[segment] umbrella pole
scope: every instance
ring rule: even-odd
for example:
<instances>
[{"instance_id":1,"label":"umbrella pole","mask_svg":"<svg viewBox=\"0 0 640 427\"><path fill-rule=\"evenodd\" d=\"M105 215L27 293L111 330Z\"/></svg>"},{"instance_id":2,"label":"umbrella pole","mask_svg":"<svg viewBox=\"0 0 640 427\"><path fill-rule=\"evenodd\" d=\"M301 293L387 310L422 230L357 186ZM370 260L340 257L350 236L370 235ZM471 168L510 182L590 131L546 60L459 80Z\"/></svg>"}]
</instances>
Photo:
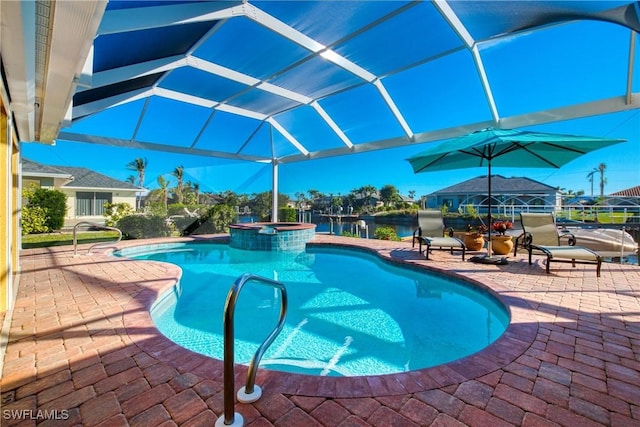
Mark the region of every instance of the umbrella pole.
<instances>
[{"instance_id":1,"label":"umbrella pole","mask_svg":"<svg viewBox=\"0 0 640 427\"><path fill-rule=\"evenodd\" d=\"M492 234L492 216L491 212L492 206L491 196L492 198L491 183L491 162L490 158L487 159L488 169L488 217L487 215L488 223L488 232L487 255L483 257L479 256L471 258L469 261L477 263L500 265L504 265L508 263L505 257L494 258L492 251L492 242L491 238Z\"/></svg>"},{"instance_id":2,"label":"umbrella pole","mask_svg":"<svg viewBox=\"0 0 640 427\"><path fill-rule=\"evenodd\" d=\"M488 225L487 223L488 231L487 256L490 258L492 257L492 241L491 237L492 225L492 216L491 212L492 204L491 196L492 198L491 183L491 159L488 159Z\"/></svg>"}]
</instances>

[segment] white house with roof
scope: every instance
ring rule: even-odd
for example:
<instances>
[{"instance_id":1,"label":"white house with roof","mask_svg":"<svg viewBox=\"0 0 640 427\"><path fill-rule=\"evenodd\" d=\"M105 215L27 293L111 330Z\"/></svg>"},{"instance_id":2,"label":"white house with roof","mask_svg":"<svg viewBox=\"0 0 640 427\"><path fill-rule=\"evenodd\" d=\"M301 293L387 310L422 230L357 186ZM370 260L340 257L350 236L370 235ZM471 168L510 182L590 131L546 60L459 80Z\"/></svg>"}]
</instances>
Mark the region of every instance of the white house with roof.
<instances>
[{"instance_id":1,"label":"white house with roof","mask_svg":"<svg viewBox=\"0 0 640 427\"><path fill-rule=\"evenodd\" d=\"M491 182L492 206L498 209L507 206L513 206L533 208L543 208L547 210L560 210L562 206L561 192L556 188L525 177L513 177L507 178L500 175L492 175ZM488 206L488 183L487 176L480 176L442 189L427 195L427 208L440 208L446 205L449 210L457 210L461 205Z\"/></svg>"},{"instance_id":2,"label":"white house with roof","mask_svg":"<svg viewBox=\"0 0 640 427\"><path fill-rule=\"evenodd\" d=\"M82 167L54 166L41 164L27 159L22 159L22 189L31 186L60 190L67 195L67 213L65 219L65 226L69 226L81 221L103 222L104 203L128 203L134 210L136 205L136 193L140 192L139 188L130 183L121 181L101 174Z\"/></svg>"}]
</instances>

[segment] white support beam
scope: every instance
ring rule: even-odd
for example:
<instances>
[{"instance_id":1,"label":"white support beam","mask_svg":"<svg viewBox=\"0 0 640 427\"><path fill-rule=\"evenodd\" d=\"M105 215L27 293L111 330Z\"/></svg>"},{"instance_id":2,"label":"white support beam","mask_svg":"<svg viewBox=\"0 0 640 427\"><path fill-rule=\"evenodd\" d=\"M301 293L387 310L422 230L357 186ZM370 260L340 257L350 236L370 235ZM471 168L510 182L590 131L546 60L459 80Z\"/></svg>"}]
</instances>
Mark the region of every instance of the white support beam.
<instances>
[{"instance_id":1,"label":"white support beam","mask_svg":"<svg viewBox=\"0 0 640 427\"><path fill-rule=\"evenodd\" d=\"M281 125L272 117L270 117L266 120L280 133L295 147L305 156L309 155L309 151L301 144Z\"/></svg>"},{"instance_id":2,"label":"white support beam","mask_svg":"<svg viewBox=\"0 0 640 427\"><path fill-rule=\"evenodd\" d=\"M188 60L182 55L176 55L174 56L162 58L104 71L96 73L93 75L90 87L83 87L78 89L78 92L101 87L106 86L128 80L172 70L189 65Z\"/></svg>"},{"instance_id":3,"label":"white support beam","mask_svg":"<svg viewBox=\"0 0 640 427\"><path fill-rule=\"evenodd\" d=\"M256 78L239 72L234 70L211 62L200 58L191 56L187 60L187 64L193 68L231 80L248 86L256 86L262 81Z\"/></svg>"},{"instance_id":4,"label":"white support beam","mask_svg":"<svg viewBox=\"0 0 640 427\"><path fill-rule=\"evenodd\" d=\"M74 119L91 115L98 113L106 109L148 97L153 95L153 89L149 88L144 88L106 98L103 98L93 102L83 104L73 108L73 117Z\"/></svg>"},{"instance_id":5,"label":"white support beam","mask_svg":"<svg viewBox=\"0 0 640 427\"><path fill-rule=\"evenodd\" d=\"M188 65L194 68L252 87L304 104L312 103L312 99L304 95L260 80L254 77L247 75L226 67L192 56L187 59Z\"/></svg>"},{"instance_id":6,"label":"white support beam","mask_svg":"<svg viewBox=\"0 0 640 427\"><path fill-rule=\"evenodd\" d=\"M216 108L217 110L226 112L262 121L267 119L267 115L257 112L226 104L219 104Z\"/></svg>"},{"instance_id":7,"label":"white support beam","mask_svg":"<svg viewBox=\"0 0 640 427\"><path fill-rule=\"evenodd\" d=\"M317 101L314 101L310 104L331 128L349 149L353 149L353 144L351 141L342 130L334 121L331 117L320 105Z\"/></svg>"},{"instance_id":8,"label":"white support beam","mask_svg":"<svg viewBox=\"0 0 640 427\"><path fill-rule=\"evenodd\" d=\"M320 43L254 6L250 4L246 4L246 17L256 22L314 53L318 54L329 61L368 82L373 82L377 77L368 71L333 51Z\"/></svg>"},{"instance_id":9,"label":"white support beam","mask_svg":"<svg viewBox=\"0 0 640 427\"><path fill-rule=\"evenodd\" d=\"M479 75L485 96L489 106L493 119L496 124L500 122L500 118L495 101L491 88L481 56L478 49L478 45L474 45L472 48L472 53L475 65Z\"/></svg>"},{"instance_id":10,"label":"white support beam","mask_svg":"<svg viewBox=\"0 0 640 427\"><path fill-rule=\"evenodd\" d=\"M403 129L405 133L409 138L413 138L414 133L410 128L404 117L380 80L375 80L373 85L377 88L384 100Z\"/></svg>"},{"instance_id":11,"label":"white support beam","mask_svg":"<svg viewBox=\"0 0 640 427\"><path fill-rule=\"evenodd\" d=\"M229 2L202 2L171 4L160 6L111 10L105 14L98 31L98 35L103 35L135 31L168 26L226 19L244 14L244 7L239 0L236 6L228 7Z\"/></svg>"},{"instance_id":12,"label":"white support beam","mask_svg":"<svg viewBox=\"0 0 640 427\"><path fill-rule=\"evenodd\" d=\"M36 138L42 142L53 143L61 127L62 122L72 102L77 80L82 74L95 36L107 4L106 0L95 1L75 2L65 1L53 2L51 7L55 7L51 22L52 32L49 39L50 45L47 55L46 74L42 89L41 114L40 127L36 126Z\"/></svg>"},{"instance_id":13,"label":"white support beam","mask_svg":"<svg viewBox=\"0 0 640 427\"><path fill-rule=\"evenodd\" d=\"M161 97L199 106L206 108L213 108L219 104L219 102L187 94L180 92L158 87L153 88L153 94Z\"/></svg>"},{"instance_id":14,"label":"white support beam","mask_svg":"<svg viewBox=\"0 0 640 427\"><path fill-rule=\"evenodd\" d=\"M476 43L472 36L450 6L448 1L444 0L436 0L431 2L438 9L444 18L463 42L469 49Z\"/></svg>"},{"instance_id":15,"label":"white support beam","mask_svg":"<svg viewBox=\"0 0 640 427\"><path fill-rule=\"evenodd\" d=\"M278 172L278 163L277 159L273 159L271 163L272 163L272 209L271 222L278 222L278 213L279 209L278 200L278 194L279 190L278 185L279 181Z\"/></svg>"},{"instance_id":16,"label":"white support beam","mask_svg":"<svg viewBox=\"0 0 640 427\"><path fill-rule=\"evenodd\" d=\"M184 147L166 144L160 144L117 138L107 137L95 135L79 134L71 132L63 131L59 134L58 140L73 142L111 146L174 153L235 160L241 160L255 162L266 163L271 162L271 158L251 155L240 155L235 153Z\"/></svg>"},{"instance_id":17,"label":"white support beam","mask_svg":"<svg viewBox=\"0 0 640 427\"><path fill-rule=\"evenodd\" d=\"M304 95L298 93L266 82L264 82L259 84L256 88L291 100L307 105L311 103L313 99Z\"/></svg>"},{"instance_id":18,"label":"white support beam","mask_svg":"<svg viewBox=\"0 0 640 427\"><path fill-rule=\"evenodd\" d=\"M636 34L634 31L630 31L630 40L629 53L628 66L627 89L626 93L627 99L627 104L631 103L632 90L633 86L633 71L635 59Z\"/></svg>"},{"instance_id":19,"label":"white support beam","mask_svg":"<svg viewBox=\"0 0 640 427\"><path fill-rule=\"evenodd\" d=\"M519 128L580 118L640 109L640 93L634 93L631 97L631 102L627 104L625 95L597 101L509 117L501 119L498 127L508 129ZM496 125L491 119L483 121L460 126L415 134L413 142L404 137L398 137L366 143L356 144L352 150L342 147L320 152L312 152L307 155L293 155L278 158L280 164L296 162L305 160L327 158L354 153L360 153L405 146L448 139L467 134L477 130Z\"/></svg>"},{"instance_id":20,"label":"white support beam","mask_svg":"<svg viewBox=\"0 0 640 427\"><path fill-rule=\"evenodd\" d=\"M0 50L4 69L7 76L7 91L10 95L12 103L10 107L15 117L15 126L18 132L19 139L23 141L31 141L35 139L36 67L35 60L36 56L35 52L36 42L35 2L10 1L12 2L2 2L0 18Z\"/></svg>"}]
</instances>

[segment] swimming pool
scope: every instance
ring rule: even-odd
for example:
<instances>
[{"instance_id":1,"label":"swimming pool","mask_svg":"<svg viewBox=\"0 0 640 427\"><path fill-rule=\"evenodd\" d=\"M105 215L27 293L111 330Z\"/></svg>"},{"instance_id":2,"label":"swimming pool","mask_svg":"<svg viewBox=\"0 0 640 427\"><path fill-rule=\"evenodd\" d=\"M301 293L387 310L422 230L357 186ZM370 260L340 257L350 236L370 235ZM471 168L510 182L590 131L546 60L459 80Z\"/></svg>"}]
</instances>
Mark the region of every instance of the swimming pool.
<instances>
[{"instance_id":1,"label":"swimming pool","mask_svg":"<svg viewBox=\"0 0 640 427\"><path fill-rule=\"evenodd\" d=\"M468 283L441 275L395 266L365 252L329 247L309 246L305 252L268 252L239 250L224 244L183 243L122 250L119 254L133 258L166 261L182 266L183 274L178 291L164 293L154 304L151 315L159 330L173 341L196 352L220 359L223 353L222 312L226 296L233 281L243 273L249 272L285 282L289 298L289 308L285 328L265 354L260 366L267 369L314 375L341 376L379 375L422 369L452 361L479 351L497 339L507 327L510 318L504 306L489 292ZM279 310L278 294L265 286L246 286L238 300L235 317L236 325L235 357L238 363L247 364L260 344L276 323Z\"/></svg>"}]
</instances>

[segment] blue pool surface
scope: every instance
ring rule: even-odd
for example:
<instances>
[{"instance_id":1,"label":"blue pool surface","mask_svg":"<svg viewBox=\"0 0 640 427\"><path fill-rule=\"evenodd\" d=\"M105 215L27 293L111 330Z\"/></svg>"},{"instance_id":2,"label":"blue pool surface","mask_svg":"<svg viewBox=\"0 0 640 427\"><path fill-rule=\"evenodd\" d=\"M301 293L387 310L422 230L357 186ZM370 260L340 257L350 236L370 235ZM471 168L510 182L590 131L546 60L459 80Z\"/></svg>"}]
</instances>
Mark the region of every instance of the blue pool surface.
<instances>
[{"instance_id":1,"label":"blue pool surface","mask_svg":"<svg viewBox=\"0 0 640 427\"><path fill-rule=\"evenodd\" d=\"M431 367L458 359L479 351L497 339L509 324L509 315L504 306L485 290L446 276L393 265L365 252L340 248L311 246L304 252L269 252L234 249L225 244L205 243L181 243L123 250L120 254L131 258L169 262L179 265L184 271L178 291L170 291L161 296L152 308L151 315L159 330L173 341L196 352L220 359L223 355L223 308L231 285L242 273L249 272L286 283L289 302L286 324L281 333L264 355L260 367L268 369L314 375L351 376L388 374ZM248 364L255 351L276 324L280 308L279 293L272 288L254 282L245 285L238 299L235 314L235 363Z\"/></svg>"}]
</instances>

